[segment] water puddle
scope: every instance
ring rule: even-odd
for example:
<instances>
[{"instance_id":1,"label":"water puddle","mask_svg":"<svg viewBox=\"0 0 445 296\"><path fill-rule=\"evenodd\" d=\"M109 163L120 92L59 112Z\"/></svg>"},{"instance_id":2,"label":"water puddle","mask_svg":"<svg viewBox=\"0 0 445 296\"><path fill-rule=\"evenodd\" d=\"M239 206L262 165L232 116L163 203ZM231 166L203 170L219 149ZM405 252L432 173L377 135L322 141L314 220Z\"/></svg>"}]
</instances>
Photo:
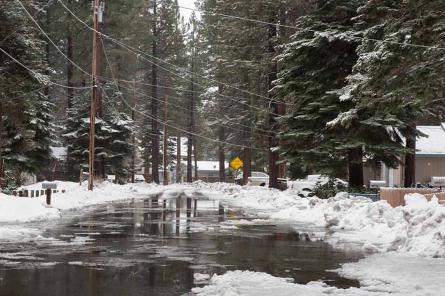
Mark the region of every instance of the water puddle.
<instances>
[{"instance_id":1,"label":"water puddle","mask_svg":"<svg viewBox=\"0 0 445 296\"><path fill-rule=\"evenodd\" d=\"M270 273L275 276L289 277L302 284L321 279L328 284L342 288L358 286L357 282L341 278L338 274L325 271L337 268L343 263L359 260L363 255L351 251L346 253L334 249L322 241L311 240L310 229L303 229L299 234L287 225L276 225L271 222L243 216L241 212L231 210L217 201L208 200L205 196L188 197L182 194L163 199L159 195L144 200L98 206L80 212L72 212L57 226L45 231L43 236L29 242L0 244L0 295L152 295L185 295L194 287L204 285L212 273L221 274L229 270L246 270Z\"/></svg>"}]
</instances>

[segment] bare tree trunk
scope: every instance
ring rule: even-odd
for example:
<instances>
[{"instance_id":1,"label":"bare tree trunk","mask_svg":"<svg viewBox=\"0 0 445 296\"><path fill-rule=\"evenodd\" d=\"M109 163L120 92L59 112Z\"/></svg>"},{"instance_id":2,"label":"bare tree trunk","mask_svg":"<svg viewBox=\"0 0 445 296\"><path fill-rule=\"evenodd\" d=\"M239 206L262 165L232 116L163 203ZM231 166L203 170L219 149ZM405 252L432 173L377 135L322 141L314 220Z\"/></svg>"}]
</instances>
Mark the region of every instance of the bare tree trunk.
<instances>
[{"instance_id":1,"label":"bare tree trunk","mask_svg":"<svg viewBox=\"0 0 445 296\"><path fill-rule=\"evenodd\" d=\"M197 143L196 138L194 138L193 145L193 149L194 149L193 153L194 157L194 169L195 181L198 180L199 176L198 171L198 165L197 148Z\"/></svg>"},{"instance_id":2,"label":"bare tree trunk","mask_svg":"<svg viewBox=\"0 0 445 296\"><path fill-rule=\"evenodd\" d=\"M158 88L157 90L158 76L157 78L158 72L157 65L152 64L152 87L151 94L153 98L151 104L152 118L152 174L153 182L159 184L159 151L160 147L159 138L159 133L158 112L159 107L158 100ZM157 55L157 39L158 35L157 28L157 1L155 0L153 2L153 35L152 54L155 58Z\"/></svg>"},{"instance_id":3,"label":"bare tree trunk","mask_svg":"<svg viewBox=\"0 0 445 296\"><path fill-rule=\"evenodd\" d=\"M404 183L404 187L412 187L414 184L415 186L416 178L416 127L414 123L408 130L405 137L406 139L406 148L412 150L405 155L405 161L404 176L405 174Z\"/></svg>"},{"instance_id":4,"label":"bare tree trunk","mask_svg":"<svg viewBox=\"0 0 445 296\"><path fill-rule=\"evenodd\" d=\"M192 183L193 182L193 178L192 173L193 175L192 164L192 159L193 143L193 139L191 135L188 136L187 151L187 181L188 183Z\"/></svg>"},{"instance_id":5,"label":"bare tree trunk","mask_svg":"<svg viewBox=\"0 0 445 296\"><path fill-rule=\"evenodd\" d=\"M270 103L269 126L269 162L269 187L278 189L279 187L278 179L279 173L279 165L278 167L279 155L277 149L275 148L279 146L279 140L277 136L277 122L276 117L279 112L278 102L270 94ZM277 29L275 25L269 25L268 48L268 52L271 58L275 55L275 43L274 41L277 36ZM269 90L272 89L272 82L277 79L277 64L274 60L271 65L270 70L268 77L268 86ZM275 16L273 19L273 23L275 23Z\"/></svg>"},{"instance_id":6,"label":"bare tree trunk","mask_svg":"<svg viewBox=\"0 0 445 296\"><path fill-rule=\"evenodd\" d=\"M181 183L182 179L182 169L181 165L182 161L181 156L181 145L182 145L181 141L181 137L182 136L178 135L177 140L177 150L176 169L176 181L177 183Z\"/></svg>"},{"instance_id":7,"label":"bare tree trunk","mask_svg":"<svg viewBox=\"0 0 445 296\"><path fill-rule=\"evenodd\" d=\"M364 183L363 166L363 153L362 148L357 148L349 151L348 160L349 183L349 186L355 188L359 188L363 187Z\"/></svg>"},{"instance_id":8,"label":"bare tree trunk","mask_svg":"<svg viewBox=\"0 0 445 296\"><path fill-rule=\"evenodd\" d=\"M224 144L221 142L224 141L224 134L225 134L223 125L219 127L218 135L219 141L220 141L218 149L219 169L219 181L221 182L225 182L225 161Z\"/></svg>"}]
</instances>

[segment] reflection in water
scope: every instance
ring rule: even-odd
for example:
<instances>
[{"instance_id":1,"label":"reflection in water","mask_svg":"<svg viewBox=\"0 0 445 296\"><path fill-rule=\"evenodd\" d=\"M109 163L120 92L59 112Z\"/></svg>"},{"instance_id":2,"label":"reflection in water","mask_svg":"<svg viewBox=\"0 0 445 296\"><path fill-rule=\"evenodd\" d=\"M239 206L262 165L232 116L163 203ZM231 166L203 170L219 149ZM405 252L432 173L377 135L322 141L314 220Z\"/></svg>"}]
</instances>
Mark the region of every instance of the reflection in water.
<instances>
[{"instance_id":1,"label":"reflection in water","mask_svg":"<svg viewBox=\"0 0 445 296\"><path fill-rule=\"evenodd\" d=\"M250 270L270 273L276 276L291 277L301 284L320 279L340 287L350 287L358 284L326 271L338 267L341 263L361 258L360 254L337 252L321 241L311 242L308 236L294 232L288 226L266 225L240 226L236 229L224 227L230 224L226 219L242 219L242 215L237 212L228 212L220 202L183 195L167 199L157 196L142 200L96 207L80 218L76 212L56 229L48 230L44 238L25 244L0 244L0 296L13 295L179 295L189 292L194 285L193 273L223 273L228 270Z\"/></svg>"}]
</instances>

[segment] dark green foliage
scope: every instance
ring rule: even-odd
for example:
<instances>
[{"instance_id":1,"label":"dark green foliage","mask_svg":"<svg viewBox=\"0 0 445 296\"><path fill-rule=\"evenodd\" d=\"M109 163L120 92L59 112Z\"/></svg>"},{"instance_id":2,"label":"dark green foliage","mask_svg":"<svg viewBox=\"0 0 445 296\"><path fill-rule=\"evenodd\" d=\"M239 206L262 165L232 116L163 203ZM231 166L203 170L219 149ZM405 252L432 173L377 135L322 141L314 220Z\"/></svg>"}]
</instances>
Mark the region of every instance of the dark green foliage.
<instances>
[{"instance_id":1,"label":"dark green foliage","mask_svg":"<svg viewBox=\"0 0 445 296\"><path fill-rule=\"evenodd\" d=\"M47 167L50 156L49 146L51 142L52 132L52 127L50 115L53 107L43 89L49 86L48 77L44 74L47 70L47 66L44 60L44 45L38 33L30 22L23 9L16 1L0 1L0 45L2 49L18 61L15 61L5 53L0 52L0 146L1 172L6 172L15 177L16 183L20 183L22 172L39 173ZM30 5L29 1L24 1L25 5ZM18 64L21 63L29 69Z\"/></svg>"}]
</instances>

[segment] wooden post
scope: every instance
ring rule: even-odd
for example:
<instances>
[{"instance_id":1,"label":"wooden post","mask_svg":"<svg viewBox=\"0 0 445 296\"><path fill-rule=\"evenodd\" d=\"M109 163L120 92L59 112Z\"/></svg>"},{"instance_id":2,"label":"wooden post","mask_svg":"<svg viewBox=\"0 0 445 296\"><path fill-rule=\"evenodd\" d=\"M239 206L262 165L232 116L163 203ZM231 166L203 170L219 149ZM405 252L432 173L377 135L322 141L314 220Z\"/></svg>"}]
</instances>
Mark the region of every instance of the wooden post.
<instances>
[{"instance_id":1,"label":"wooden post","mask_svg":"<svg viewBox=\"0 0 445 296\"><path fill-rule=\"evenodd\" d=\"M46 201L47 205L50 205L51 203L51 199L52 191L49 187L47 190L46 188Z\"/></svg>"},{"instance_id":2,"label":"wooden post","mask_svg":"<svg viewBox=\"0 0 445 296\"><path fill-rule=\"evenodd\" d=\"M99 0L94 0L94 6L93 19L94 23L93 42L93 48L92 71L93 84L91 100L90 119L89 149L89 171L88 186L88 190L93 191L95 170L94 168L95 156L95 135L96 113L96 104L98 92L98 82L97 78L98 64L97 62L98 58L98 34L99 24L98 20L99 8Z\"/></svg>"},{"instance_id":3,"label":"wooden post","mask_svg":"<svg viewBox=\"0 0 445 296\"><path fill-rule=\"evenodd\" d=\"M169 97L165 96L164 107L164 123L163 148L163 185L168 185L168 164L168 125L167 127L168 121L168 98Z\"/></svg>"}]
</instances>

